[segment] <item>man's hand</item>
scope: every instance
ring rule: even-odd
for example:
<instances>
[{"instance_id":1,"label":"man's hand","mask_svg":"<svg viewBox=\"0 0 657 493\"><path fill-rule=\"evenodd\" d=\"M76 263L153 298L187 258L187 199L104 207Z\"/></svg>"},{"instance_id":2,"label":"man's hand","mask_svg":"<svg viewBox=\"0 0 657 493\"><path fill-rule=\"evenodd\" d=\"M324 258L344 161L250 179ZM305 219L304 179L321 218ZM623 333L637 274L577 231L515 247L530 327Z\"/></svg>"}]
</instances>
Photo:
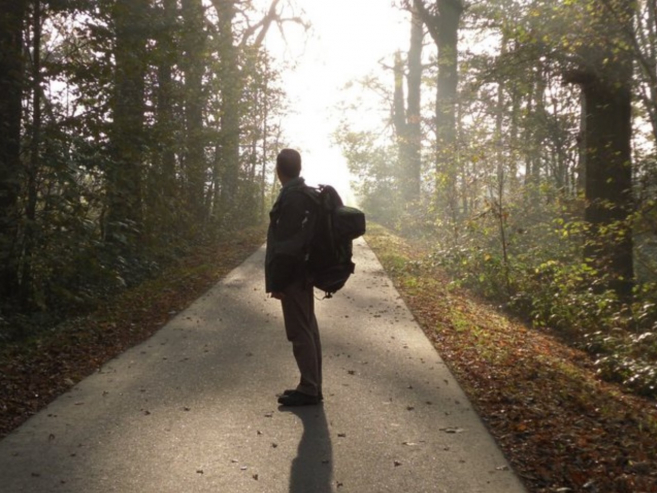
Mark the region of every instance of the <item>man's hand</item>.
<instances>
[{"instance_id":1,"label":"man's hand","mask_svg":"<svg viewBox=\"0 0 657 493\"><path fill-rule=\"evenodd\" d=\"M282 292L272 292L271 295L271 297L279 300L283 300L285 298L285 294Z\"/></svg>"}]
</instances>

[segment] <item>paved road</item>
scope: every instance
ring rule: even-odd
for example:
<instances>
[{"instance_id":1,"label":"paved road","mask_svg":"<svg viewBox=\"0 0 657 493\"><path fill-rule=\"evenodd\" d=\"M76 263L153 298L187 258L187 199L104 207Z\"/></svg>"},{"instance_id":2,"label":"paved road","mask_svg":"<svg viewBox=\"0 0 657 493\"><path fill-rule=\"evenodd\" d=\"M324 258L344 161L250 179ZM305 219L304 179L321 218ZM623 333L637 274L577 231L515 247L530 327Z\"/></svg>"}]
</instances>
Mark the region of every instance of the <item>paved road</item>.
<instances>
[{"instance_id":1,"label":"paved road","mask_svg":"<svg viewBox=\"0 0 657 493\"><path fill-rule=\"evenodd\" d=\"M512 493L525 491L453 378L412 317L366 243L360 241L354 246L358 272L334 299L316 302L325 356L325 405L288 410L278 407L275 394L296 383L297 374L289 343L285 340L279 304L265 296L262 277L263 249L254 255L148 341L124 353L65 394L0 443L0 491L4 493L102 493L199 492L380 493L385 492Z\"/></svg>"}]
</instances>

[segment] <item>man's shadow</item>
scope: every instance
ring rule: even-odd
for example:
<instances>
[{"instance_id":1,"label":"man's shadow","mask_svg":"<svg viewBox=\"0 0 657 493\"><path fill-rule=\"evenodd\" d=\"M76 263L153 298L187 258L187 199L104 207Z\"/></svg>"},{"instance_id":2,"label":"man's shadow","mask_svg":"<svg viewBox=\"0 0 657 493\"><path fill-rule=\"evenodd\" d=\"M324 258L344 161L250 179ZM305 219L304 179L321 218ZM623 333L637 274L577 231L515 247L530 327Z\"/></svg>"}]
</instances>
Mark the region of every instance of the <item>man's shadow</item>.
<instances>
[{"instance_id":1,"label":"man's shadow","mask_svg":"<svg viewBox=\"0 0 657 493\"><path fill-rule=\"evenodd\" d=\"M292 461L291 468L289 493L332 493L333 462L332 448L326 416L322 405L318 406L288 407L280 407L280 411L293 413L300 418L303 425L303 433L299 444L296 458Z\"/></svg>"}]
</instances>

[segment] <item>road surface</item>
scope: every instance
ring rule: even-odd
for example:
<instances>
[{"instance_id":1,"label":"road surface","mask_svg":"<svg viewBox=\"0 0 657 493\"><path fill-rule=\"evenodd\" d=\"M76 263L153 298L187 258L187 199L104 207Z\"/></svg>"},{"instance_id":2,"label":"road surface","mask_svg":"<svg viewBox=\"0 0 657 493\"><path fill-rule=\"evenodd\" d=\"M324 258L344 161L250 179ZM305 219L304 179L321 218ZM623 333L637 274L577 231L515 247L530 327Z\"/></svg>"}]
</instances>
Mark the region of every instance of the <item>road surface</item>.
<instances>
[{"instance_id":1,"label":"road surface","mask_svg":"<svg viewBox=\"0 0 657 493\"><path fill-rule=\"evenodd\" d=\"M151 492L310 493L512 493L525 491L449 371L414 320L371 250L362 239L355 243L356 274L335 298L316 302L324 355L324 405L289 409L277 407L276 394L295 385L298 377L289 342L285 338L279 303L265 296L263 274L264 248L257 252L186 310L178 314L151 339L116 358L77 385L0 442L0 490L4 493L147 493Z\"/></svg>"}]
</instances>

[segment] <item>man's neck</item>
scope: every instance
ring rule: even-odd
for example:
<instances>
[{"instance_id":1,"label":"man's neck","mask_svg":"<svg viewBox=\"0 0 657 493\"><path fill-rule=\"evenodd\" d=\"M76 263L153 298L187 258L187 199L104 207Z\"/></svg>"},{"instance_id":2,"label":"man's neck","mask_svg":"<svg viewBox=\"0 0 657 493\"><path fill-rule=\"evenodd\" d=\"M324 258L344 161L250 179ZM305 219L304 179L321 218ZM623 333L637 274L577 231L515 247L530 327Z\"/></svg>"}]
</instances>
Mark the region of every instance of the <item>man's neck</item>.
<instances>
[{"instance_id":1,"label":"man's neck","mask_svg":"<svg viewBox=\"0 0 657 493\"><path fill-rule=\"evenodd\" d=\"M282 186L284 187L300 183L303 183L303 178L299 177L292 178L288 177L280 177L280 181Z\"/></svg>"}]
</instances>

